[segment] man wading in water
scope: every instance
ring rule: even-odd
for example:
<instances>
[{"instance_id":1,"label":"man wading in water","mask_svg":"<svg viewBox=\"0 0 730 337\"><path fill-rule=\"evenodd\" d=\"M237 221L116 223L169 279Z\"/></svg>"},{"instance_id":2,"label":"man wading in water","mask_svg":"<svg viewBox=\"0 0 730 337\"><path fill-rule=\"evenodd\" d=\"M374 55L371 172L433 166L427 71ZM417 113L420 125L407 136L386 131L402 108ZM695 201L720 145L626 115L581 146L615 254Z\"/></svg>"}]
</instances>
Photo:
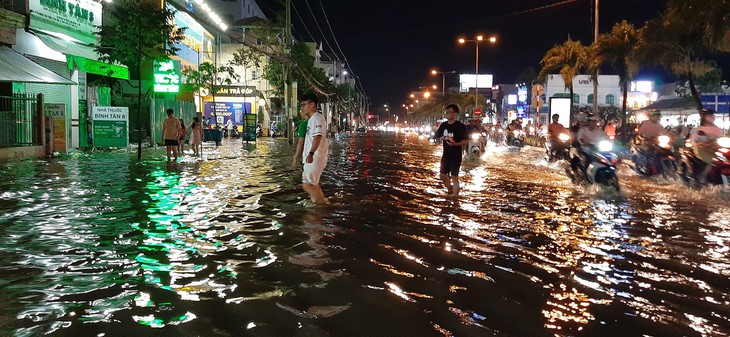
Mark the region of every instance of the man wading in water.
<instances>
[{"instance_id":1,"label":"man wading in water","mask_svg":"<svg viewBox=\"0 0 730 337\"><path fill-rule=\"evenodd\" d=\"M459 172L462 159L462 146L467 145L468 141L466 126L456 119L460 108L455 104L449 104L446 108L445 112L447 120L441 124L435 134L435 137L441 137L443 141L443 153L440 165L440 177L448 192L448 196L457 197L460 191L459 180Z\"/></svg>"}]
</instances>

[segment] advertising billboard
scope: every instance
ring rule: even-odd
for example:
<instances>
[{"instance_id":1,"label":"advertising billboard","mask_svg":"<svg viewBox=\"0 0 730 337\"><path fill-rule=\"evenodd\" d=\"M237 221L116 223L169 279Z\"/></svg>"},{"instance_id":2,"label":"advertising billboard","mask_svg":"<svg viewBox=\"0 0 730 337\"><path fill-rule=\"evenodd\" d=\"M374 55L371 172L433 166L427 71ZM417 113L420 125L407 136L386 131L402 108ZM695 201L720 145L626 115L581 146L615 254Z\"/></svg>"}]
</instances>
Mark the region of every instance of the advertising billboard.
<instances>
[{"instance_id":1,"label":"advertising billboard","mask_svg":"<svg viewBox=\"0 0 730 337\"><path fill-rule=\"evenodd\" d=\"M560 116L558 122L564 126L569 127L572 99L565 97L550 97L549 100L549 115L548 120L551 121L552 115L557 114Z\"/></svg>"},{"instance_id":2,"label":"advertising billboard","mask_svg":"<svg viewBox=\"0 0 730 337\"><path fill-rule=\"evenodd\" d=\"M476 88L480 88L484 89L489 88L491 89L493 84L493 75L489 74L481 74L477 76L473 74L459 74L459 82L460 92L468 92L470 88Z\"/></svg>"},{"instance_id":3,"label":"advertising billboard","mask_svg":"<svg viewBox=\"0 0 730 337\"><path fill-rule=\"evenodd\" d=\"M53 134L52 133L53 141L53 151L65 153L67 150L66 115L66 103L44 103L44 111L45 115L51 118Z\"/></svg>"}]
</instances>

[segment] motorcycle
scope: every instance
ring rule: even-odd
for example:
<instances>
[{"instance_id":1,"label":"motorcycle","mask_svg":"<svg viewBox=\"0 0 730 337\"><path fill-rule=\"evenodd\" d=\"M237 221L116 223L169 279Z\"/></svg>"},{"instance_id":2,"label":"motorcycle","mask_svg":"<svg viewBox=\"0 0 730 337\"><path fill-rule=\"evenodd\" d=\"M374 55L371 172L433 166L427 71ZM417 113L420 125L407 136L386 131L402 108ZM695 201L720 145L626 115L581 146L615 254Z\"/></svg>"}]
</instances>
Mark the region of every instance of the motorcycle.
<instances>
[{"instance_id":1,"label":"motorcycle","mask_svg":"<svg viewBox=\"0 0 730 337\"><path fill-rule=\"evenodd\" d=\"M546 150L546 160L550 163L562 160L570 161L570 154L571 140L570 136L566 133L560 133L556 140L549 141L545 142Z\"/></svg>"},{"instance_id":2,"label":"motorcycle","mask_svg":"<svg viewBox=\"0 0 730 337\"><path fill-rule=\"evenodd\" d=\"M508 146L512 146L519 147L520 148L524 146L525 134L526 133L522 130L512 130L508 132L507 137L507 144Z\"/></svg>"},{"instance_id":3,"label":"motorcycle","mask_svg":"<svg viewBox=\"0 0 730 337\"><path fill-rule=\"evenodd\" d=\"M566 173L575 181L577 177L582 181L592 184L597 184L620 191L619 181L616 172L616 166L619 161L618 157L613 151L613 144L609 141L606 140L598 142L597 146L593 145L589 146L589 150L585 153L585 161L577 152L577 148L573 152L573 158L575 169L566 169Z\"/></svg>"},{"instance_id":4,"label":"motorcycle","mask_svg":"<svg viewBox=\"0 0 730 337\"><path fill-rule=\"evenodd\" d=\"M490 133L490 141L494 143L496 145L500 145L504 144L504 131L505 130L500 127L493 127Z\"/></svg>"},{"instance_id":5,"label":"motorcycle","mask_svg":"<svg viewBox=\"0 0 730 337\"><path fill-rule=\"evenodd\" d=\"M730 190L730 137L721 137L716 140L715 144L716 148L714 153L715 155L711 164L706 163L696 156L691 143L687 142L684 148L679 151L681 157L678 171L679 175L686 184L692 186L705 185L722 185L724 189ZM700 180L700 174L706 169L707 164L712 166L705 178L704 182Z\"/></svg>"},{"instance_id":6,"label":"motorcycle","mask_svg":"<svg viewBox=\"0 0 730 337\"><path fill-rule=\"evenodd\" d=\"M470 135L470 138L467 149L467 154L470 155L480 156L484 152L485 148L485 144L484 137L481 132L475 132Z\"/></svg>"},{"instance_id":7,"label":"motorcycle","mask_svg":"<svg viewBox=\"0 0 730 337\"><path fill-rule=\"evenodd\" d=\"M677 168L677 164L671 144L671 138L665 135L661 135L655 139L645 139L643 148L641 142L633 142L630 150L631 154L631 159L633 163L631 166L634 171L641 175L648 176L662 175L666 178L672 177L676 174Z\"/></svg>"}]
</instances>

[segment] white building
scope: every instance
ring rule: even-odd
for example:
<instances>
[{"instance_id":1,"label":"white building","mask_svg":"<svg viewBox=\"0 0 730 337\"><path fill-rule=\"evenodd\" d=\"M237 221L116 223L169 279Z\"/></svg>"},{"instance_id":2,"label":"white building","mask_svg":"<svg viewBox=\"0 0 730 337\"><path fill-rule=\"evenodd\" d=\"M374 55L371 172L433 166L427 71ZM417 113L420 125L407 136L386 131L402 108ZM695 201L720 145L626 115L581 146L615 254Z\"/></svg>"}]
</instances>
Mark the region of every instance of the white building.
<instances>
[{"instance_id":1,"label":"white building","mask_svg":"<svg viewBox=\"0 0 730 337\"><path fill-rule=\"evenodd\" d=\"M598 106L609 105L619 106L621 98L621 90L618 75L600 75L598 82ZM573 80L573 104L580 106L592 106L593 102L593 85L589 75L578 75ZM549 102L549 97L569 97L569 90L565 88L565 84L561 76L557 74L547 75L545 87L545 105Z\"/></svg>"}]
</instances>

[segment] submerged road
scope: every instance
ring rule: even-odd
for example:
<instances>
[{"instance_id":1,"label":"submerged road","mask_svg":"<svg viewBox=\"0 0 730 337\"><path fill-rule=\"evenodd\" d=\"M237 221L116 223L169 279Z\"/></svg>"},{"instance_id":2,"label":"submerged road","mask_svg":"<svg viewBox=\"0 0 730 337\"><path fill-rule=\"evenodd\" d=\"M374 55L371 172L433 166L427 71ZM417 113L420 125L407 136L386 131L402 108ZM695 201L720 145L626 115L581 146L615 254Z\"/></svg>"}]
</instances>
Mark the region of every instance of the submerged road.
<instances>
[{"instance_id":1,"label":"submerged road","mask_svg":"<svg viewBox=\"0 0 730 337\"><path fill-rule=\"evenodd\" d=\"M730 336L730 198L718 190L694 191L678 183L644 179L620 169L621 195L571 185L558 164L545 164L540 149L526 148L519 152L493 147L485 155L462 165L462 195L458 200L446 199L437 177L441 148L413 135L372 132L363 135L341 135L332 140L330 161L322 180L323 189L334 205L321 208L310 206L299 186L300 171L288 169L293 149L282 140L263 139L254 147L241 148L239 141L230 141L219 150L207 152L204 162L190 159L167 167L160 150L146 155L138 164L133 153L97 153L0 165L0 336L614 336Z\"/></svg>"}]
</instances>

